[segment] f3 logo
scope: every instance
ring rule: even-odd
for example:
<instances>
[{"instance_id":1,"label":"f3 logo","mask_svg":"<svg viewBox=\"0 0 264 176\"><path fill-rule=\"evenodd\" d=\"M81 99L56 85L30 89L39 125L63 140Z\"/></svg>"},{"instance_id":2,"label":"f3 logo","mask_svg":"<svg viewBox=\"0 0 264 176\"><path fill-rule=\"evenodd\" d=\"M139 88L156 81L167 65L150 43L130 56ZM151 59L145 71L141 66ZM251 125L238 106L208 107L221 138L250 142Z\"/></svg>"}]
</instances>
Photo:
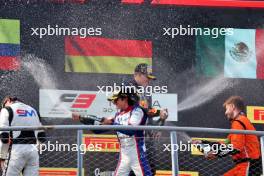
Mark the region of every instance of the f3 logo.
<instances>
[{"instance_id":1,"label":"f3 logo","mask_svg":"<svg viewBox=\"0 0 264 176\"><path fill-rule=\"evenodd\" d=\"M62 94L60 97L60 101L63 102L67 102L71 103L73 102L73 104L71 106L71 108L76 108L85 109L90 107L96 96L96 94Z\"/></svg>"}]
</instances>

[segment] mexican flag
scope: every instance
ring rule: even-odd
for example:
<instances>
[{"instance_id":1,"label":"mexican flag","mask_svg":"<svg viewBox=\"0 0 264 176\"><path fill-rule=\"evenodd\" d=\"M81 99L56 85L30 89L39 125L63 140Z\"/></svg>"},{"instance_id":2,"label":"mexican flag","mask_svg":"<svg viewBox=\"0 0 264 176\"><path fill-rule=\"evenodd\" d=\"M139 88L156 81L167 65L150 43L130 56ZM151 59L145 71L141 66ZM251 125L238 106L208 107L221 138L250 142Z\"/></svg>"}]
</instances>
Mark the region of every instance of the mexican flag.
<instances>
[{"instance_id":1,"label":"mexican flag","mask_svg":"<svg viewBox=\"0 0 264 176\"><path fill-rule=\"evenodd\" d=\"M217 38L213 38L209 35L207 36L205 35L197 36L196 41L196 68L198 72L207 76L216 76L223 73L225 77L232 78L264 79L264 30L254 29L233 29L233 35L221 35Z\"/></svg>"},{"instance_id":2,"label":"mexican flag","mask_svg":"<svg viewBox=\"0 0 264 176\"><path fill-rule=\"evenodd\" d=\"M126 74L133 74L136 66L141 63L147 63L148 65L152 65L152 42L143 40L121 40L105 38L93 37L81 38L76 36L74 37L65 37L65 72L78 72L101 73Z\"/></svg>"},{"instance_id":3,"label":"mexican flag","mask_svg":"<svg viewBox=\"0 0 264 176\"><path fill-rule=\"evenodd\" d=\"M7 19L0 19L0 70L6 71L17 70L19 69L20 65L19 59L20 53L20 22L19 20Z\"/></svg>"}]
</instances>

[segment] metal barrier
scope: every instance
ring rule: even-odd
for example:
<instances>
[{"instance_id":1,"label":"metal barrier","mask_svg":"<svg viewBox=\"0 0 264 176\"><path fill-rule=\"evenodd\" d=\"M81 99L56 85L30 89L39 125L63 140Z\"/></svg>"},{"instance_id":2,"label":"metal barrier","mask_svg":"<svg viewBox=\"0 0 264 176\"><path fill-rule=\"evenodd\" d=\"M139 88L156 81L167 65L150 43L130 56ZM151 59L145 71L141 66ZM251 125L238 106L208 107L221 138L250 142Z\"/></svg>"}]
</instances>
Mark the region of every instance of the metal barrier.
<instances>
[{"instance_id":1,"label":"metal barrier","mask_svg":"<svg viewBox=\"0 0 264 176\"><path fill-rule=\"evenodd\" d=\"M119 150L117 138L112 134L102 135L84 134L83 130L110 130L114 131L119 130L132 130L159 131L168 132L167 137L160 137L158 141L150 137L145 137L148 159L155 163L157 171L156 170L156 175L171 175L175 176L187 173L193 173L189 175L198 175L198 170L201 175L212 175L213 171L217 176L222 174L233 166L231 160L227 158L223 159L217 159L214 161L209 161L200 156L202 154L191 145L191 151L180 151L179 148L175 149L175 147L180 145L182 132L216 133L233 134L248 134L260 136L262 159L264 156L264 131L235 130L210 128L190 127L160 126L108 126L100 125L96 126L84 125L55 125L53 126L31 127L16 127L0 128L0 131L33 130L46 130L48 134L47 142L41 145L40 152L40 165L44 171L48 167L63 168L77 168L76 172L78 176L89 175L101 176L111 175L117 163L117 158ZM48 144L58 145L64 143L69 144L69 146L75 144L79 148L75 151L61 151L59 152L42 150L47 148ZM91 152L88 148L87 144L98 144L96 143L102 144L103 151L97 151L95 146L93 146ZM185 145L190 138L185 136ZM104 140L107 140L111 142L104 143ZM56 131L60 132L60 135L56 134ZM85 150L80 150L82 146ZM106 153L106 150L112 154ZM73 130L77 130L77 134ZM63 145L64 149L67 145ZM264 166L262 161L262 163L262 169Z\"/></svg>"}]
</instances>

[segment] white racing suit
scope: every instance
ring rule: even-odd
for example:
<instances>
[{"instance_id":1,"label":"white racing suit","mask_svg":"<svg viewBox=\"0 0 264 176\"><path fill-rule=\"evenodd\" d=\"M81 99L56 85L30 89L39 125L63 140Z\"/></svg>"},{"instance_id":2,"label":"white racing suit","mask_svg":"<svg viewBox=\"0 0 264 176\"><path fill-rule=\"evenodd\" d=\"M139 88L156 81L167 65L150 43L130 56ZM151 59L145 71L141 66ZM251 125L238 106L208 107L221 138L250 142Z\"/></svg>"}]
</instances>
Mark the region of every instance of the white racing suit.
<instances>
[{"instance_id":1,"label":"white racing suit","mask_svg":"<svg viewBox=\"0 0 264 176\"><path fill-rule=\"evenodd\" d=\"M43 131L39 131L34 131L1 131L0 133L1 139L3 143L9 143L10 140L9 153L8 158L5 163L5 167L3 172L3 176L19 176L21 172L25 176L39 176L39 156L38 151L36 145L38 138L42 143L45 139L45 134ZM0 127L17 126L42 126L38 113L35 109L23 103L19 102L16 102L11 105L1 110L0 119Z\"/></svg>"},{"instance_id":2,"label":"white racing suit","mask_svg":"<svg viewBox=\"0 0 264 176\"><path fill-rule=\"evenodd\" d=\"M4 162L7 158L8 160L8 154L9 144L7 144L3 143L0 139L0 147L1 151L0 152L1 166L1 174L4 169Z\"/></svg>"},{"instance_id":3,"label":"white racing suit","mask_svg":"<svg viewBox=\"0 0 264 176\"><path fill-rule=\"evenodd\" d=\"M115 172L115 176L128 176L132 169L136 176L152 176L151 169L147 160L146 155L146 151L144 139L144 131L140 130L138 131L122 130L117 131L118 140L119 138L120 148L119 161ZM114 125L145 125L147 118L146 114L141 107L137 106L133 106L135 107L130 107L125 111L120 112L115 115Z\"/></svg>"}]
</instances>

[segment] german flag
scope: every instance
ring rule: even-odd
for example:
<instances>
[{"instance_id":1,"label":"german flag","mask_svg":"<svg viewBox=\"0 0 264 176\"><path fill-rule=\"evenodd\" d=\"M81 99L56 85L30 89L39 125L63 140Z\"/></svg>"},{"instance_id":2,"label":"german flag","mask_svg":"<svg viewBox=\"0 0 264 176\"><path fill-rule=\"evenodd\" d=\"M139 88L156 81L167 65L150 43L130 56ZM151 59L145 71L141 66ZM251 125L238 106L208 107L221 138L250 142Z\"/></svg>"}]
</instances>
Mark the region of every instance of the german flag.
<instances>
[{"instance_id":1,"label":"german flag","mask_svg":"<svg viewBox=\"0 0 264 176\"><path fill-rule=\"evenodd\" d=\"M126 74L133 74L136 66L141 63L147 63L148 65L152 65L152 42L143 40L120 40L105 38L101 38L93 37L81 38L76 36L74 37L65 37L65 72L78 72L101 73Z\"/></svg>"},{"instance_id":2,"label":"german flag","mask_svg":"<svg viewBox=\"0 0 264 176\"><path fill-rule=\"evenodd\" d=\"M18 58L20 54L20 21L18 20L4 19L0 19L0 70L8 71L13 70L18 70L20 66L19 60Z\"/></svg>"}]
</instances>

